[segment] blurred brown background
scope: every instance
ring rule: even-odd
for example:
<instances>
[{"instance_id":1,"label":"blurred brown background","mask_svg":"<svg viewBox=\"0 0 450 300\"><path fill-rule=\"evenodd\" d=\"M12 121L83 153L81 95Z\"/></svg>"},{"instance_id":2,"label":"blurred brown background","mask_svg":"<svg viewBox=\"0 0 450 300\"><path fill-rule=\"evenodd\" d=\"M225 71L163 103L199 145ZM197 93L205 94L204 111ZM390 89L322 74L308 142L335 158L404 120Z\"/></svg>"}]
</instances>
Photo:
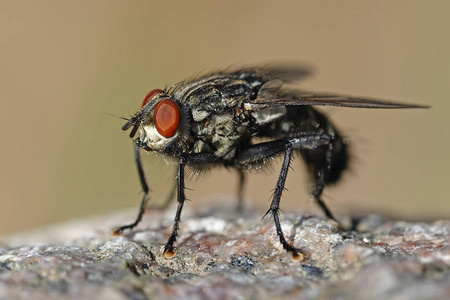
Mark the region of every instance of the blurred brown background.
<instances>
[{"instance_id":1,"label":"blurred brown background","mask_svg":"<svg viewBox=\"0 0 450 300\"><path fill-rule=\"evenodd\" d=\"M446 188L449 178L449 131L450 25L448 1L355 1L216 1L194 1L165 4L159 1L1 1L0 6L0 88L1 110L0 235L54 222L100 214L126 207L138 207L141 193L133 158L132 141L119 129L124 122L107 114L113 114L127 117L138 109L143 98L149 90L175 83L189 76L221 67L285 60L307 63L315 68L314 76L299 84L302 88L433 105L429 110L367 110L328 108L324 109L351 140L355 157L351 171L337 187L326 189L326 200L335 211L342 214L374 212L409 219L449 218L450 208ZM189 206L209 204L208 197L215 193L233 205L237 175L217 170L199 183L188 181ZM306 195L307 180L299 158L294 163L295 172L290 173L282 206L284 211L306 210L319 213ZM149 154L144 161L156 201L164 197L174 177L174 166L167 165L162 158L152 158ZM246 188L247 204L267 209L279 167L273 175L252 175Z\"/></svg>"}]
</instances>

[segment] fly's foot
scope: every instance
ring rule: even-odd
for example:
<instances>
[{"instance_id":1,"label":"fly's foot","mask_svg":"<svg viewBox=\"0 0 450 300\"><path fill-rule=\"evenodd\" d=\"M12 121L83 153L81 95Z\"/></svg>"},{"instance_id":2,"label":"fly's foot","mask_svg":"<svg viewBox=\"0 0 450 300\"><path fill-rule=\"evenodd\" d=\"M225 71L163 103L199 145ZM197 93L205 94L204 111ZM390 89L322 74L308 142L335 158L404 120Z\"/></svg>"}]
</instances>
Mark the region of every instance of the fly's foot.
<instances>
[{"instance_id":1,"label":"fly's foot","mask_svg":"<svg viewBox=\"0 0 450 300\"><path fill-rule=\"evenodd\" d=\"M161 256L165 258L166 259L170 259L174 258L177 253L177 252L176 248L171 245L166 244L163 249Z\"/></svg>"},{"instance_id":2,"label":"fly's foot","mask_svg":"<svg viewBox=\"0 0 450 300\"><path fill-rule=\"evenodd\" d=\"M296 252L292 252L292 260L297 262L301 262L304 261L304 257L305 258L303 254L299 252L295 251Z\"/></svg>"},{"instance_id":3,"label":"fly's foot","mask_svg":"<svg viewBox=\"0 0 450 300\"><path fill-rule=\"evenodd\" d=\"M341 232L349 230L345 227L343 225L340 221L334 220L337 224L338 225L336 227L337 231Z\"/></svg>"},{"instance_id":4,"label":"fly's foot","mask_svg":"<svg viewBox=\"0 0 450 300\"><path fill-rule=\"evenodd\" d=\"M113 229L112 234L114 236L121 236L123 234L123 230L120 228L116 229Z\"/></svg>"},{"instance_id":5,"label":"fly's foot","mask_svg":"<svg viewBox=\"0 0 450 300\"><path fill-rule=\"evenodd\" d=\"M303 254L298 250L286 242L287 243L283 243L283 247L287 252L291 253L292 257L292 260L295 261L302 262L304 259L305 258Z\"/></svg>"},{"instance_id":6,"label":"fly's foot","mask_svg":"<svg viewBox=\"0 0 450 300\"><path fill-rule=\"evenodd\" d=\"M120 227L114 228L112 234L115 236L121 236L124 232L124 230L130 228L127 226L124 226Z\"/></svg>"},{"instance_id":7,"label":"fly's foot","mask_svg":"<svg viewBox=\"0 0 450 300\"><path fill-rule=\"evenodd\" d=\"M112 234L115 236L119 236L123 234L124 230L129 229L135 228L136 224L129 224L131 225L127 225L114 228Z\"/></svg>"}]
</instances>

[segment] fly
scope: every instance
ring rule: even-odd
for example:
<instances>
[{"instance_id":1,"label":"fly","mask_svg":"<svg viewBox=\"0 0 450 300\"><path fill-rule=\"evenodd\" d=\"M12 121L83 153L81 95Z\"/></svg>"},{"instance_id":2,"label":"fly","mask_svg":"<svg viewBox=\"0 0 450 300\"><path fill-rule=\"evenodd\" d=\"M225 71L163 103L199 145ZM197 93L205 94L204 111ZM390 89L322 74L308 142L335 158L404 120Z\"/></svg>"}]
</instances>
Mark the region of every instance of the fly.
<instances>
[{"instance_id":1,"label":"fly","mask_svg":"<svg viewBox=\"0 0 450 300\"><path fill-rule=\"evenodd\" d=\"M331 121L322 113L316 110L315 106L338 106L342 107L390 109L399 108L426 108L426 106L331 94L310 92L286 87L289 83L307 76L309 72L304 68L280 66L258 68L243 68L236 70L219 72L184 81L164 90L156 89L148 93L143 102L140 110L121 128L125 131L131 129L130 136L134 140L135 156L139 177L144 193L137 219L131 224L119 227L114 231L119 234L125 230L134 228L141 220L146 208L149 192L140 156L140 149L178 158L177 183L177 207L172 232L163 249L162 255L167 258L172 258L176 253L175 245L178 233L181 214L185 199L185 167L187 166L199 171L216 166L223 166L236 169L241 177L238 191L239 207L242 202L242 193L246 171L263 167L274 157L281 156L283 160L270 207L265 215L270 214L274 221L278 238L284 249L299 258L299 250L293 247L286 239L282 231L279 218L280 202L292 156L296 154L303 158L313 181L311 195L327 217L337 221L321 197L324 187L338 181L348 165L348 143Z\"/></svg>"}]
</instances>

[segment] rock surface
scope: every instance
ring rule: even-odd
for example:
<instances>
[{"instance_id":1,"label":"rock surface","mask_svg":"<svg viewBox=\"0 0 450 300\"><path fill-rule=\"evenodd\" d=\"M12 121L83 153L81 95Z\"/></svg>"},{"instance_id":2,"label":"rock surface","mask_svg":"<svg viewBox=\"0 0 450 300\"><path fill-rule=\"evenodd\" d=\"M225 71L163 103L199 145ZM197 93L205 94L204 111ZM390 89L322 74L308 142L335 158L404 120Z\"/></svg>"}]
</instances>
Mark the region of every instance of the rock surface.
<instances>
[{"instance_id":1,"label":"rock surface","mask_svg":"<svg viewBox=\"0 0 450 300\"><path fill-rule=\"evenodd\" d=\"M371 215L353 221L356 230L339 231L335 222L319 217L287 213L281 215L283 230L296 247L303 251L304 261L295 261L282 248L278 241L273 224L269 218L261 219L262 213L239 214L225 208L211 208L207 210L183 213L177 256L169 260L161 257L160 252L171 230L172 209L165 212L150 211L138 228L119 237L112 236L110 229L133 219L134 215L127 212L100 218L69 223L23 235L3 239L0 245L0 299L239 299L450 299L450 221L438 221L431 223L410 223L386 219Z\"/></svg>"}]
</instances>

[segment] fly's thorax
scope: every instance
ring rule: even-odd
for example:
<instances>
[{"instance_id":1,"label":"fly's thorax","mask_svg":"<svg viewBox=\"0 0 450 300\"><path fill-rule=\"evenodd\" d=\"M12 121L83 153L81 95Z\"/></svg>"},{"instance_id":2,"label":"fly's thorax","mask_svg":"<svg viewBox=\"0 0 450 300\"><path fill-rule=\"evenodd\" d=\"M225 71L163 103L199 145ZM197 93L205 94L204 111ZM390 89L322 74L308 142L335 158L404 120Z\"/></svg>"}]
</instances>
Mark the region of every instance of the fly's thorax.
<instances>
[{"instance_id":1,"label":"fly's thorax","mask_svg":"<svg viewBox=\"0 0 450 300\"><path fill-rule=\"evenodd\" d=\"M192 149L193 153L212 153L219 158L227 159L231 159L235 156L236 148L242 141L250 138L246 136L252 133L248 130L250 125L250 119L246 117L239 117L234 110L224 110L222 111L217 111L211 114L206 118L198 122L192 121L192 125L191 130L194 137L195 137L193 147Z\"/></svg>"}]
</instances>

